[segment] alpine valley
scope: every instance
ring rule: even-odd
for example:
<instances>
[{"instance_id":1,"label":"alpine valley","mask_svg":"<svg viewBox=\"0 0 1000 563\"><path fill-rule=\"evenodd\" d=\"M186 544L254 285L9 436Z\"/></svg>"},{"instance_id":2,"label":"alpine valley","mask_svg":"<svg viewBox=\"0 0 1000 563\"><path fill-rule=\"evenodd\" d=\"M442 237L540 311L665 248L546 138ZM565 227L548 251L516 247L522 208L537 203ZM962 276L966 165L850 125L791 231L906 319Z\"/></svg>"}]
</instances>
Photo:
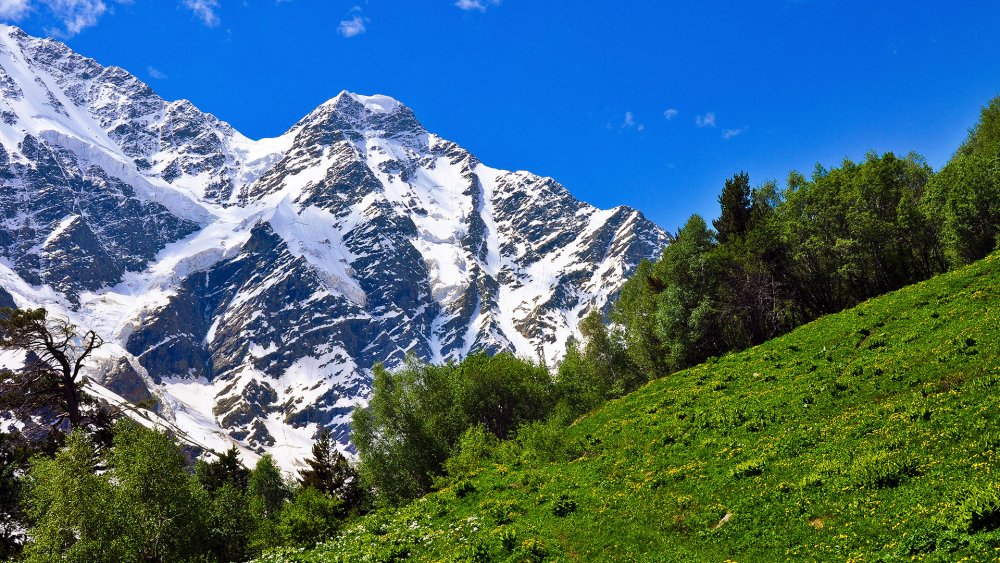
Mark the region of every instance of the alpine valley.
<instances>
[{"instance_id":1,"label":"alpine valley","mask_svg":"<svg viewBox=\"0 0 1000 563\"><path fill-rule=\"evenodd\" d=\"M510 351L554 366L586 312L606 307L642 259L658 257L669 236L633 208L601 210L579 201L553 179L491 168L458 145L426 131L410 109L390 97L342 93L315 109L278 138L252 140L185 100L167 102L125 69L103 66L56 41L30 37L16 27L0 26L0 306L44 307L107 340L90 365L91 392L120 400L155 403L157 414L199 445L221 451L236 442L249 457L268 451L290 470L306 455L321 427L330 427L343 448L350 449L350 414L370 393L372 364L398 365L409 353L433 363L460 359L475 351Z\"/></svg>"}]
</instances>

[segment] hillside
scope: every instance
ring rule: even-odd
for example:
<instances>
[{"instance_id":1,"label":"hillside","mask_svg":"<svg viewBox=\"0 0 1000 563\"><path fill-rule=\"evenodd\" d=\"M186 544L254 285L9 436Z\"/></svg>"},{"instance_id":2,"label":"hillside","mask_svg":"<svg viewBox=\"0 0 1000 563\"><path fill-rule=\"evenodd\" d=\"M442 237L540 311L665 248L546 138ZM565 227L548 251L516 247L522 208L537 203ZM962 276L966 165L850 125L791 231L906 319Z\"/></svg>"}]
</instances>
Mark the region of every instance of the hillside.
<instances>
[{"instance_id":1,"label":"hillside","mask_svg":"<svg viewBox=\"0 0 1000 563\"><path fill-rule=\"evenodd\" d=\"M818 320L770 342L663 378L582 418L561 436L537 434L521 450L500 452L479 471L402 509L372 514L313 551L270 554L266 561L382 561L407 556L420 560L652 560L656 561L897 560L995 559L1000 548L1000 489L997 485L995 452L1000 443L1000 364L1000 254Z\"/></svg>"}]
</instances>

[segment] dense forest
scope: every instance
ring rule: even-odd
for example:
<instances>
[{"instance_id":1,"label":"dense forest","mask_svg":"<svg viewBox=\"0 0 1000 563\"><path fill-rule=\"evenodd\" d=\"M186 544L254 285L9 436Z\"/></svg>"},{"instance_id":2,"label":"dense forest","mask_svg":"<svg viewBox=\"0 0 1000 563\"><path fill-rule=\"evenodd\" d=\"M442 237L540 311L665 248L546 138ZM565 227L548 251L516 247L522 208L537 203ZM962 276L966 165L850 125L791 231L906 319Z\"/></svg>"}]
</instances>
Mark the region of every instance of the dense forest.
<instances>
[{"instance_id":1,"label":"dense forest","mask_svg":"<svg viewBox=\"0 0 1000 563\"><path fill-rule=\"evenodd\" d=\"M366 514L384 514L436 490L448 489L460 498L470 475L488 458L529 466L566 458L563 430L587 413L650 382L771 340L809 322L984 258L996 249L1000 231L1000 97L982 109L981 118L948 163L936 173L918 155L868 154L862 162L845 161L838 167L790 174L783 188L771 181L754 186L746 172L733 175L720 190L718 220L691 216L656 262L643 262L607 312L593 311L581 324L582 341L569 341L564 360L554 369L510 354L473 354L458 364L430 365L413 358L394 371L374 366L374 392L368 408L355 410L353 426L358 463L349 463L324 433L316 443L306 471L292 480L265 454L251 471L242 465L236 451L212 452L196 462L175 436L145 427L87 395L78 373L99 339L37 311L0 310L0 347L28 350L35 360L28 370L0 373L0 409L23 416L44 410L54 423L43 441L15 433L0 434L0 559L39 561L232 561L281 557L334 537ZM529 545L518 544L509 550L517 560L544 559ZM556 518L577 509L571 498L554 503ZM488 560L492 556L470 553L467 560ZM760 470L751 464L739 470L751 475Z\"/></svg>"}]
</instances>

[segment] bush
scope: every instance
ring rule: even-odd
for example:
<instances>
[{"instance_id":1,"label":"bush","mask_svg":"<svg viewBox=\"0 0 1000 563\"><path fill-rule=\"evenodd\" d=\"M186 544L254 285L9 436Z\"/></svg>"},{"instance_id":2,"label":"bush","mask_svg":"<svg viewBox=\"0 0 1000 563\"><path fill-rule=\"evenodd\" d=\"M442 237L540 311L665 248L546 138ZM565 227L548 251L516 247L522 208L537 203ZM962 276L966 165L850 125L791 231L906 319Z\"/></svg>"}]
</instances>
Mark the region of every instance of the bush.
<instances>
[{"instance_id":1,"label":"bush","mask_svg":"<svg viewBox=\"0 0 1000 563\"><path fill-rule=\"evenodd\" d=\"M971 534L1000 528L1000 491L994 486L986 485L979 488L968 490L957 503L941 513L942 523L951 529L960 532Z\"/></svg>"},{"instance_id":2,"label":"bush","mask_svg":"<svg viewBox=\"0 0 1000 563\"><path fill-rule=\"evenodd\" d=\"M760 475L762 474L765 466L765 461L762 459L753 459L737 464L730 472L730 477L738 479L748 477Z\"/></svg>"},{"instance_id":3,"label":"bush","mask_svg":"<svg viewBox=\"0 0 1000 563\"><path fill-rule=\"evenodd\" d=\"M577 502L565 494L561 494L556 500L553 506L552 511L553 515L560 517L564 517L577 510Z\"/></svg>"},{"instance_id":4,"label":"bush","mask_svg":"<svg viewBox=\"0 0 1000 563\"><path fill-rule=\"evenodd\" d=\"M460 438L453 454L444 462L444 468L449 481L472 476L484 467L487 462L494 459L499 440L482 425L477 425L468 429Z\"/></svg>"},{"instance_id":5,"label":"bush","mask_svg":"<svg viewBox=\"0 0 1000 563\"><path fill-rule=\"evenodd\" d=\"M904 479L917 474L917 463L912 457L902 453L878 451L859 455L854 459L851 469L851 476L854 483L858 486L880 488L895 487Z\"/></svg>"},{"instance_id":6,"label":"bush","mask_svg":"<svg viewBox=\"0 0 1000 563\"><path fill-rule=\"evenodd\" d=\"M311 487L302 487L297 490L289 503L285 504L281 511L277 528L284 544L308 548L325 539L333 536L338 527L342 501L326 495Z\"/></svg>"}]
</instances>

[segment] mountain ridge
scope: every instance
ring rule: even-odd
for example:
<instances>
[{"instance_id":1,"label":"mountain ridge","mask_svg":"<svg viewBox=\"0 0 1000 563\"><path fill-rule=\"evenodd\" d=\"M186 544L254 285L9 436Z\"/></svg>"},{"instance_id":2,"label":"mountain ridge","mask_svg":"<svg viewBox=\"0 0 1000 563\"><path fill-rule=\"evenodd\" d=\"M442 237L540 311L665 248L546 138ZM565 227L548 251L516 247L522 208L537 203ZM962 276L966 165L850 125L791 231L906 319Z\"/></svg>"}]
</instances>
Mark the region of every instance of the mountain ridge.
<instances>
[{"instance_id":1,"label":"mountain ridge","mask_svg":"<svg viewBox=\"0 0 1000 563\"><path fill-rule=\"evenodd\" d=\"M108 341L91 373L98 382L131 398L158 398L161 412L208 446L224 449L234 439L249 453L273 452L287 468L304 455L320 426L331 426L342 445L348 445L350 410L367 396L372 363L399 364L409 353L433 362L456 360L473 351L509 351L555 364L583 314L606 305L641 259L654 257L668 243L668 235L637 211L624 206L602 211L578 200L553 179L491 168L456 144L427 131L407 106L385 95L363 96L344 91L316 108L278 137L254 141L185 100L167 102L131 74L80 56L58 41L34 39L15 27L0 26L0 201L0 284L18 306L44 306L102 334Z\"/></svg>"}]
</instances>

